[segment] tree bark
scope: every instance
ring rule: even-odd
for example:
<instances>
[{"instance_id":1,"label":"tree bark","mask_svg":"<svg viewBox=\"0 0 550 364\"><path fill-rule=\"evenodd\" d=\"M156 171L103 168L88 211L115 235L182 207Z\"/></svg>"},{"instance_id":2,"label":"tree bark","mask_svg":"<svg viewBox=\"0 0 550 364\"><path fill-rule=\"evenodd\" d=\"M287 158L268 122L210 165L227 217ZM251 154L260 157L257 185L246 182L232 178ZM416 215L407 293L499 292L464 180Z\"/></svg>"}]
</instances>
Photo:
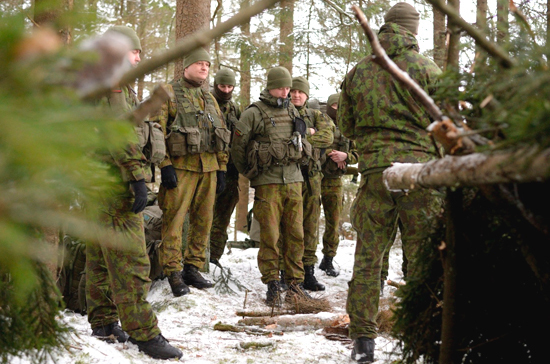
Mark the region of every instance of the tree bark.
<instances>
[{"instance_id":1,"label":"tree bark","mask_svg":"<svg viewBox=\"0 0 550 364\"><path fill-rule=\"evenodd\" d=\"M446 65L446 69L450 68L459 71L460 41L460 29L456 21L449 17L447 25L449 36L449 40L447 56ZM448 3L458 14L460 10L460 0L448 0Z\"/></svg>"},{"instance_id":2,"label":"tree bark","mask_svg":"<svg viewBox=\"0 0 550 364\"><path fill-rule=\"evenodd\" d=\"M288 69L291 75L292 75L294 45L293 26L294 0L280 0L280 6L281 10L280 17L280 36L279 59L279 65Z\"/></svg>"},{"instance_id":3,"label":"tree bark","mask_svg":"<svg viewBox=\"0 0 550 364\"><path fill-rule=\"evenodd\" d=\"M509 15L508 6L509 0L497 0L497 43L500 45L508 43L509 37L509 30L508 13Z\"/></svg>"},{"instance_id":4,"label":"tree bark","mask_svg":"<svg viewBox=\"0 0 550 364\"><path fill-rule=\"evenodd\" d=\"M550 178L550 149L541 150L536 147L521 149L513 151L501 151L490 153L476 153L463 156L446 156L441 159L422 164L395 163L384 171L384 182L389 190L407 190L415 188L428 188L474 186L489 184L516 182L520 183L544 181Z\"/></svg>"},{"instance_id":5,"label":"tree bark","mask_svg":"<svg viewBox=\"0 0 550 364\"><path fill-rule=\"evenodd\" d=\"M488 9L487 4L487 0L477 0L477 7L476 20L478 29L485 34L488 35L487 20L487 15ZM476 62L480 65L484 64L486 60L486 54L481 46L477 40L476 42Z\"/></svg>"},{"instance_id":6,"label":"tree bark","mask_svg":"<svg viewBox=\"0 0 550 364\"><path fill-rule=\"evenodd\" d=\"M329 317L325 315L305 314L300 315L295 315L268 317L248 317L238 321L238 325L255 326L270 326L270 329L274 329L282 331L292 331L310 329L320 329L326 327L338 326L345 322L349 322L349 317L346 315L333 315Z\"/></svg>"},{"instance_id":7,"label":"tree bark","mask_svg":"<svg viewBox=\"0 0 550 364\"><path fill-rule=\"evenodd\" d=\"M74 0L34 0L34 15L33 19L35 27L49 26L57 30L63 44L68 45L70 44L72 39L71 34L71 29L68 24L60 24L60 15L64 12L72 10L74 4Z\"/></svg>"},{"instance_id":8,"label":"tree bark","mask_svg":"<svg viewBox=\"0 0 550 364\"><path fill-rule=\"evenodd\" d=\"M434 61L441 69L445 68L446 42L445 14L438 9L433 6L433 29L434 45L433 43L434 51Z\"/></svg>"},{"instance_id":9,"label":"tree bark","mask_svg":"<svg viewBox=\"0 0 550 364\"><path fill-rule=\"evenodd\" d=\"M209 28L210 13L210 1L196 0L177 0L176 5L176 42L200 30L207 29ZM175 62L175 67L174 76L176 80L183 77L184 70L183 67L183 59L180 59ZM209 45L203 47L209 52Z\"/></svg>"}]
</instances>

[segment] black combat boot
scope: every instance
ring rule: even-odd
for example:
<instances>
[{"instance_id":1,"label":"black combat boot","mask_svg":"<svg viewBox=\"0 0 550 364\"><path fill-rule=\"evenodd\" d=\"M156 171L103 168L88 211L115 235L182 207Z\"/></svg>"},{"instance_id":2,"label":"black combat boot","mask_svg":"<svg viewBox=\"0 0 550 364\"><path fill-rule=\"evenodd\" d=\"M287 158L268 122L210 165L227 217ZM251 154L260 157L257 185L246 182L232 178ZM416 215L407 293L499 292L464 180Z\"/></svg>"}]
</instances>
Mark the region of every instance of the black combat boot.
<instances>
[{"instance_id":1,"label":"black combat boot","mask_svg":"<svg viewBox=\"0 0 550 364\"><path fill-rule=\"evenodd\" d=\"M220 268L224 268L221 266L221 262L220 264L219 259L210 257L209 260L210 263L215 265L219 267Z\"/></svg>"},{"instance_id":2,"label":"black combat boot","mask_svg":"<svg viewBox=\"0 0 550 364\"><path fill-rule=\"evenodd\" d=\"M283 292L284 291L288 290L288 286L285 280L285 272L286 271L282 270L280 272L280 288Z\"/></svg>"},{"instance_id":3,"label":"black combat boot","mask_svg":"<svg viewBox=\"0 0 550 364\"><path fill-rule=\"evenodd\" d=\"M268 285L268 289L266 293L266 304L272 307L274 306L276 307L280 307L282 302L281 301L281 291L280 282L275 280L275 281L268 282L267 287Z\"/></svg>"},{"instance_id":4,"label":"black combat boot","mask_svg":"<svg viewBox=\"0 0 550 364\"><path fill-rule=\"evenodd\" d=\"M294 281L292 281L289 286L289 290L287 292L285 297L285 301L288 303L292 303L296 300L315 300L314 298L310 296L304 288L303 284L302 282L298 283Z\"/></svg>"},{"instance_id":5,"label":"black combat boot","mask_svg":"<svg viewBox=\"0 0 550 364\"><path fill-rule=\"evenodd\" d=\"M189 264L185 264L183 272L183 279L186 284L194 287L200 289L213 287L212 283L204 278L199 272L197 267L193 265Z\"/></svg>"},{"instance_id":6,"label":"black combat boot","mask_svg":"<svg viewBox=\"0 0 550 364\"><path fill-rule=\"evenodd\" d=\"M305 275L303 284L303 288L307 290L314 291L323 291L325 290L325 286L317 281L317 280L314 274L314 265L310 265L308 266L304 266Z\"/></svg>"},{"instance_id":7,"label":"black combat boot","mask_svg":"<svg viewBox=\"0 0 550 364\"><path fill-rule=\"evenodd\" d=\"M114 343L117 341L121 343L125 343L129 339L129 335L125 332L117 322L112 323L104 326L100 326L92 329L92 336L96 337L101 340L105 341L109 343Z\"/></svg>"},{"instance_id":8,"label":"black combat boot","mask_svg":"<svg viewBox=\"0 0 550 364\"><path fill-rule=\"evenodd\" d=\"M354 360L360 363L370 363L374 361L374 352L375 342L373 338L360 337L354 340L354 344L351 355L352 360Z\"/></svg>"},{"instance_id":9,"label":"black combat boot","mask_svg":"<svg viewBox=\"0 0 550 364\"><path fill-rule=\"evenodd\" d=\"M189 287L185 284L183 279L182 276L182 272L180 271L175 271L177 272L172 272L168 278L168 281L172 290L172 292L175 297L179 297L189 293L190 291Z\"/></svg>"},{"instance_id":10,"label":"black combat boot","mask_svg":"<svg viewBox=\"0 0 550 364\"><path fill-rule=\"evenodd\" d=\"M179 349L174 347L160 334L153 339L146 341L138 341L131 338L129 339L133 344L137 345L140 351L156 359L169 359L180 358L184 355Z\"/></svg>"},{"instance_id":11,"label":"black combat boot","mask_svg":"<svg viewBox=\"0 0 550 364\"><path fill-rule=\"evenodd\" d=\"M325 254L318 268L324 271L325 271L328 276L336 277L341 273L335 269L333 265L333 257L330 257L326 255Z\"/></svg>"}]
</instances>

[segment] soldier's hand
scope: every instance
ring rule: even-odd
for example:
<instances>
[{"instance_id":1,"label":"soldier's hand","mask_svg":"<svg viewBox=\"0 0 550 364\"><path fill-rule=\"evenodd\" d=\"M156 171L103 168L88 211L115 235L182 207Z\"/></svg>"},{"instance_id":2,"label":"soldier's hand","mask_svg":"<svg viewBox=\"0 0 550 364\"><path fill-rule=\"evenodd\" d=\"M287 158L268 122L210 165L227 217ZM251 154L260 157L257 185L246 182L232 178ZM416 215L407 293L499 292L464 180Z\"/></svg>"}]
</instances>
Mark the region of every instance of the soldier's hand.
<instances>
[{"instance_id":1,"label":"soldier's hand","mask_svg":"<svg viewBox=\"0 0 550 364\"><path fill-rule=\"evenodd\" d=\"M225 188L226 184L226 180L225 175L226 175L225 171L218 170L217 172L216 170L217 181L216 190L216 194L220 194Z\"/></svg>"},{"instance_id":2,"label":"soldier's hand","mask_svg":"<svg viewBox=\"0 0 550 364\"><path fill-rule=\"evenodd\" d=\"M173 166L171 165L167 165L169 166L162 167L161 170L161 184L167 189L172 189L177 187L178 182L176 172Z\"/></svg>"},{"instance_id":3,"label":"soldier's hand","mask_svg":"<svg viewBox=\"0 0 550 364\"><path fill-rule=\"evenodd\" d=\"M130 182L130 186L135 196L135 200L133 205L131 211L136 214L142 212L145 208L147 204L147 189L144 178L138 181L134 181Z\"/></svg>"}]
</instances>

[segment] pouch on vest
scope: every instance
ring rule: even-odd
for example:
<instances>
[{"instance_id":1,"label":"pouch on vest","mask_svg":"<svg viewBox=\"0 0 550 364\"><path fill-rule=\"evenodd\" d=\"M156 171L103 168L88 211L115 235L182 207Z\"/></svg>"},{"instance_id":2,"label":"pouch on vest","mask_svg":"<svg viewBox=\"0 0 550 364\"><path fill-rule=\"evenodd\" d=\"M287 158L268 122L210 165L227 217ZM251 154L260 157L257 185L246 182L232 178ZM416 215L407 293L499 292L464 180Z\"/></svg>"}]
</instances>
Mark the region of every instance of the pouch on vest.
<instances>
[{"instance_id":1,"label":"pouch on vest","mask_svg":"<svg viewBox=\"0 0 550 364\"><path fill-rule=\"evenodd\" d=\"M282 164L286 164L286 162L290 157L290 152L288 158L287 155L287 151L289 151L289 147L291 149L295 147L293 146L283 142L271 142L268 146L269 153L273 156L278 163Z\"/></svg>"},{"instance_id":2,"label":"pouch on vest","mask_svg":"<svg viewBox=\"0 0 550 364\"><path fill-rule=\"evenodd\" d=\"M186 127L182 129L184 133L187 138L187 149L189 153L194 154L201 153L201 135L200 131L198 127Z\"/></svg>"},{"instance_id":3,"label":"pouch on vest","mask_svg":"<svg viewBox=\"0 0 550 364\"><path fill-rule=\"evenodd\" d=\"M164 160L166 153L166 147L164 135L160 124L155 122L145 122L148 128L148 134L147 141L145 145L142 149L145 156L151 164L158 164Z\"/></svg>"},{"instance_id":4,"label":"pouch on vest","mask_svg":"<svg viewBox=\"0 0 550 364\"><path fill-rule=\"evenodd\" d=\"M271 145L270 144L262 143L263 144L259 144L258 151L258 162L259 166L265 168L269 167L272 163L273 153L269 150L271 149Z\"/></svg>"},{"instance_id":5,"label":"pouch on vest","mask_svg":"<svg viewBox=\"0 0 550 364\"><path fill-rule=\"evenodd\" d=\"M215 151L220 152L222 152L227 151L231 140L231 131L225 128L215 128Z\"/></svg>"},{"instance_id":6,"label":"pouch on vest","mask_svg":"<svg viewBox=\"0 0 550 364\"><path fill-rule=\"evenodd\" d=\"M171 157L179 157L183 156L187 154L187 139L185 135L176 129L172 129L172 131L167 135L166 140L166 144Z\"/></svg>"}]
</instances>

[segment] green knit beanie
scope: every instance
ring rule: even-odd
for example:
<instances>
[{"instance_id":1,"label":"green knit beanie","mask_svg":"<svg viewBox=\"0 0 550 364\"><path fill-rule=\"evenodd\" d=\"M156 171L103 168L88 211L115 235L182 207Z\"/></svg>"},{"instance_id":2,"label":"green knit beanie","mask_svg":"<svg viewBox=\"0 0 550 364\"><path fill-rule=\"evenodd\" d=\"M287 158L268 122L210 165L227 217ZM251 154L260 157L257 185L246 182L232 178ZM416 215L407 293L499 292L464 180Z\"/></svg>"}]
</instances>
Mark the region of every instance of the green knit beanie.
<instances>
[{"instance_id":1,"label":"green knit beanie","mask_svg":"<svg viewBox=\"0 0 550 364\"><path fill-rule=\"evenodd\" d=\"M228 85L235 86L236 82L235 73L231 70L227 68L223 68L218 71L215 76L215 83L218 85Z\"/></svg>"},{"instance_id":2,"label":"green knit beanie","mask_svg":"<svg viewBox=\"0 0 550 364\"><path fill-rule=\"evenodd\" d=\"M388 11L384 17L385 23L395 23L407 29L416 35L418 34L419 22L419 14L412 5L402 2L395 5Z\"/></svg>"},{"instance_id":3,"label":"green knit beanie","mask_svg":"<svg viewBox=\"0 0 550 364\"><path fill-rule=\"evenodd\" d=\"M292 87L292 79L290 73L286 68L279 66L280 67L275 67L270 70L267 75L267 89L269 90L276 89L284 87Z\"/></svg>"},{"instance_id":4,"label":"green knit beanie","mask_svg":"<svg viewBox=\"0 0 550 364\"><path fill-rule=\"evenodd\" d=\"M336 93L338 94L334 94L330 95L327 101L327 106L329 106L329 107L336 103L337 105L339 100L340 94L341 93Z\"/></svg>"},{"instance_id":5,"label":"green knit beanie","mask_svg":"<svg viewBox=\"0 0 550 364\"><path fill-rule=\"evenodd\" d=\"M190 53L184 57L183 61L183 65L184 69L188 67L194 63L201 61L205 61L209 63L210 64L211 62L210 55L204 48L200 47L199 48Z\"/></svg>"},{"instance_id":6,"label":"green knit beanie","mask_svg":"<svg viewBox=\"0 0 550 364\"><path fill-rule=\"evenodd\" d=\"M142 51L140 40L137 35L135 31L131 28L126 26L114 26L110 28L109 27L108 31L112 31L120 33L126 36L130 39L132 50L136 50Z\"/></svg>"},{"instance_id":7,"label":"green knit beanie","mask_svg":"<svg viewBox=\"0 0 550 364\"><path fill-rule=\"evenodd\" d=\"M303 92L309 97L310 88L309 83L309 82L305 77L301 76L297 77L293 77L292 82L291 90L298 90Z\"/></svg>"}]
</instances>

